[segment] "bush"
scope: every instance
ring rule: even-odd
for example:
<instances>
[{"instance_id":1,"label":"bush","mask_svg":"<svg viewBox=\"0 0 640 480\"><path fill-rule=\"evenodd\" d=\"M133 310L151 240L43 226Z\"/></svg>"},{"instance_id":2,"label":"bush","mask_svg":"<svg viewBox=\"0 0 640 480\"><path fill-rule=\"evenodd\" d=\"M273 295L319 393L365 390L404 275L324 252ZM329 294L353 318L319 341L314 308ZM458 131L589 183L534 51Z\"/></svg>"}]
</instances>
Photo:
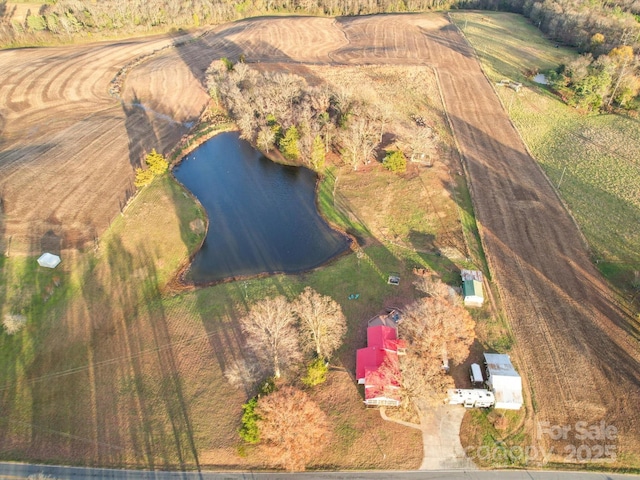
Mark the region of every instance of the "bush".
<instances>
[{"instance_id":1,"label":"bush","mask_svg":"<svg viewBox=\"0 0 640 480\"><path fill-rule=\"evenodd\" d=\"M325 164L325 146L323 141L320 135L316 135L313 142L312 146L311 159L311 163L313 167L317 172L323 169Z\"/></svg>"},{"instance_id":2,"label":"bush","mask_svg":"<svg viewBox=\"0 0 640 480\"><path fill-rule=\"evenodd\" d=\"M328 364L321 358L317 358L308 365L307 372L306 376L302 378L302 382L307 386L312 387L325 382L328 371Z\"/></svg>"},{"instance_id":3,"label":"bush","mask_svg":"<svg viewBox=\"0 0 640 480\"><path fill-rule=\"evenodd\" d=\"M406 171L406 166L407 164L405 154L401 151L388 151L383 161L383 165L389 170L395 173L402 173Z\"/></svg>"},{"instance_id":4,"label":"bush","mask_svg":"<svg viewBox=\"0 0 640 480\"><path fill-rule=\"evenodd\" d=\"M259 400L262 396L266 396L275 391L275 384L273 379L268 379L262 386L259 393L242 406L243 411L242 420L242 426L239 431L240 436L246 443L255 444L260 441L260 433L258 423L261 418L255 411Z\"/></svg>"},{"instance_id":5,"label":"bush","mask_svg":"<svg viewBox=\"0 0 640 480\"><path fill-rule=\"evenodd\" d=\"M260 417L255 411L258 403L258 395L247 402L247 403L242 406L243 411L242 420L242 426L239 431L239 435L245 442L253 444L258 443L260 439L258 424Z\"/></svg>"},{"instance_id":6,"label":"bush","mask_svg":"<svg viewBox=\"0 0 640 480\"><path fill-rule=\"evenodd\" d=\"M40 31L45 30L47 26L45 17L38 15L29 15L27 18L27 25L31 31Z\"/></svg>"},{"instance_id":7,"label":"bush","mask_svg":"<svg viewBox=\"0 0 640 480\"><path fill-rule=\"evenodd\" d=\"M134 184L138 189L149 184L153 181L155 174L149 169L136 168Z\"/></svg>"},{"instance_id":8,"label":"bush","mask_svg":"<svg viewBox=\"0 0 640 480\"><path fill-rule=\"evenodd\" d=\"M168 169L169 164L163 155L157 153L155 149L151 149L153 150L146 156L145 161L148 166L150 171L155 175L161 175L165 173Z\"/></svg>"},{"instance_id":9,"label":"bush","mask_svg":"<svg viewBox=\"0 0 640 480\"><path fill-rule=\"evenodd\" d=\"M153 181L154 177L164 174L168 169L169 163L162 154L157 153L154 148L150 153L146 155L145 162L148 167L147 169L137 168L134 183L137 188L140 188L149 184Z\"/></svg>"},{"instance_id":10,"label":"bush","mask_svg":"<svg viewBox=\"0 0 640 480\"><path fill-rule=\"evenodd\" d=\"M3 324L5 329L7 333L11 335L16 333L20 331L25 325L27 320L25 316L20 314L6 314L3 319Z\"/></svg>"},{"instance_id":11,"label":"bush","mask_svg":"<svg viewBox=\"0 0 640 480\"><path fill-rule=\"evenodd\" d=\"M297 160L300 154L299 147L299 134L297 129L295 126L291 126L291 127L287 129L285 135L280 141L280 149L285 158L289 160Z\"/></svg>"},{"instance_id":12,"label":"bush","mask_svg":"<svg viewBox=\"0 0 640 480\"><path fill-rule=\"evenodd\" d=\"M226 57L222 57L224 58L221 58L221 61L225 67L227 71L232 71L234 68L234 64L231 60Z\"/></svg>"}]
</instances>

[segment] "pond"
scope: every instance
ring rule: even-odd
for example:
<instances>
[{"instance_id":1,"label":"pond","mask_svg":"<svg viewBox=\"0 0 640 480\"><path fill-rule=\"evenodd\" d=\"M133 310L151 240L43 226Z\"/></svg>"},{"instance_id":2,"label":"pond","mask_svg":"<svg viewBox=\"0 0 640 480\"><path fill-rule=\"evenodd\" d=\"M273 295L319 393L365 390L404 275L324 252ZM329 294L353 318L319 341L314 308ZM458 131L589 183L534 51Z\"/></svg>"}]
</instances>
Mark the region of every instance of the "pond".
<instances>
[{"instance_id":1,"label":"pond","mask_svg":"<svg viewBox=\"0 0 640 480\"><path fill-rule=\"evenodd\" d=\"M206 210L209 220L209 229L201 249L196 254L187 276L197 284L213 283L221 280L268 273L298 273L321 265L349 248L348 237L332 229L319 214L316 207L316 189L317 175L307 168L284 166L273 162L265 157L247 142L240 139L237 132L228 132L213 137L186 157L173 171L176 178L196 196Z\"/></svg>"}]
</instances>

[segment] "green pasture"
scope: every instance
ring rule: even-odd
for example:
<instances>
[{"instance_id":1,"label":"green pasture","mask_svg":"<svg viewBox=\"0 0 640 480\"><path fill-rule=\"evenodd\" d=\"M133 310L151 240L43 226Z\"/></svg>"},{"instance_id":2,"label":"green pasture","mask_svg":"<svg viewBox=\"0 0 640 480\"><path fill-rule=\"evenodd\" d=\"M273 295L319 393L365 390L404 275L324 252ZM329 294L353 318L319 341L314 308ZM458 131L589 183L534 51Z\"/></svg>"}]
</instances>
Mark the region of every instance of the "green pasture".
<instances>
[{"instance_id":1,"label":"green pasture","mask_svg":"<svg viewBox=\"0 0 640 480\"><path fill-rule=\"evenodd\" d=\"M474 48L488 77L494 84L504 79L522 82L525 87L518 92L504 87L496 87L496 91L529 149L540 164L575 218L589 245L593 259L602 273L616 286L632 294L637 290L639 280L634 273L640 270L640 121L629 116L610 114L586 114L566 105L543 85L536 84L527 75L536 72L545 72L576 56L575 52L562 47L557 48L523 17L511 14L482 12L484 13L456 13L451 16Z\"/></svg>"}]
</instances>

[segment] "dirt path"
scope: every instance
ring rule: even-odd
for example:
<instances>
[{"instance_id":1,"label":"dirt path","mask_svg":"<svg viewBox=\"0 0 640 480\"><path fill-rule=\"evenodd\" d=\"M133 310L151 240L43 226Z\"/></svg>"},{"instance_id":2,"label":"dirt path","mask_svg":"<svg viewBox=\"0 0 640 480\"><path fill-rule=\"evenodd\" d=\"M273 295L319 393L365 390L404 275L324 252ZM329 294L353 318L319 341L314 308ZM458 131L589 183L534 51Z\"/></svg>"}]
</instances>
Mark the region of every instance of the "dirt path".
<instances>
[{"instance_id":1,"label":"dirt path","mask_svg":"<svg viewBox=\"0 0 640 480\"><path fill-rule=\"evenodd\" d=\"M134 58L174 42L168 37L64 48L0 51L0 218L0 242L11 238L14 252L38 252L48 231L59 238L63 247L79 246L103 231L131 193L134 168L138 165L140 152L150 148L167 149L182 135L203 107L207 97L203 84L205 68L216 58L245 54L248 61L267 69L277 63L304 70L306 64L374 64L433 65L438 70L445 102L468 170L476 212L487 257L501 293L516 341L518 366L531 382L534 410L529 418L574 428L576 422L613 425L621 433L614 443L620 452L638 452L640 435L640 355L638 348L639 329L616 306L611 293L591 263L577 229L536 163L528 154L466 42L443 14L353 17L334 20L303 17L252 19L225 25L178 48L168 50L135 68L128 76L120 101L108 96L108 85L118 69ZM571 436L555 445L562 457L563 447L575 439ZM548 437L531 440L547 443Z\"/></svg>"}]
</instances>

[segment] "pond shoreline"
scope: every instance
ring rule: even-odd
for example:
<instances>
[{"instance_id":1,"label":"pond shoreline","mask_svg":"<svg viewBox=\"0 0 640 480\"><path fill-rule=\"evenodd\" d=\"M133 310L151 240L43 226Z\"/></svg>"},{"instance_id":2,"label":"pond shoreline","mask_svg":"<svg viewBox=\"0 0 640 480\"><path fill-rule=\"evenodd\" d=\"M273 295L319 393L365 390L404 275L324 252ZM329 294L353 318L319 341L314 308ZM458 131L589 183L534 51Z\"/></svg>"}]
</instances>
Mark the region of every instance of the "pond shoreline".
<instances>
[{"instance_id":1,"label":"pond shoreline","mask_svg":"<svg viewBox=\"0 0 640 480\"><path fill-rule=\"evenodd\" d=\"M196 289L221 284L280 275L301 275L327 267L344 256L354 251L358 242L357 238L350 234L327 218L319 207L319 191L324 175L311 169L300 163L292 163L284 161L284 157L271 154L266 154L250 142L246 142L262 156L274 163L288 167L300 168L312 172L315 177L314 193L313 202L316 214L329 229L343 238L346 244L346 248L315 266L294 271L279 270L277 271L243 275L234 275L210 281L195 281L187 278L196 256L202 249L207 237L211 223L208 212L199 199L176 176L173 172L173 168L179 166L187 157L191 153L219 134L239 131L233 124L226 125L221 129L215 128L221 124L206 124L209 122L199 122L194 129L196 133L185 135L181 141L172 151L170 155L174 156L170 165L172 177L202 210L205 214L205 228L200 243L179 266L174 276L166 285L166 289L172 292L192 291ZM194 139L199 128L204 126L205 133Z\"/></svg>"}]
</instances>

